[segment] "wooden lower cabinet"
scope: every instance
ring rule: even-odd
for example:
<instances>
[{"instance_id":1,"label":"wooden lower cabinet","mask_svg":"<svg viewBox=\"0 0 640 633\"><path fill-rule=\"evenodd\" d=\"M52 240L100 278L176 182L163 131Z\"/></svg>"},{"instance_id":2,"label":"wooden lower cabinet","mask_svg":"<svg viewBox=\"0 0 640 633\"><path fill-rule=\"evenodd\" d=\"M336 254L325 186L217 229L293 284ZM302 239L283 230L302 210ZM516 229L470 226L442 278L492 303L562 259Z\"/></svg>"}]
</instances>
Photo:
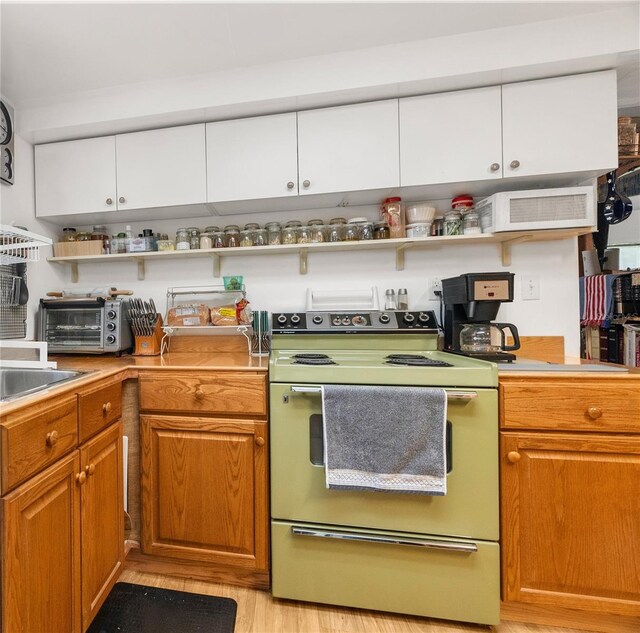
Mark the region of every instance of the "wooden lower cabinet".
<instances>
[{"instance_id":1,"label":"wooden lower cabinet","mask_svg":"<svg viewBox=\"0 0 640 633\"><path fill-rule=\"evenodd\" d=\"M249 571L268 571L268 494L267 473L268 439L266 422L247 419L232 419L151 415L141 415L142 553L187 561L212 564Z\"/></svg>"},{"instance_id":2,"label":"wooden lower cabinet","mask_svg":"<svg viewBox=\"0 0 640 633\"><path fill-rule=\"evenodd\" d=\"M640 435L610 435L586 433L520 432L501 432L502 600L606 612L621 615L640 616Z\"/></svg>"}]
</instances>

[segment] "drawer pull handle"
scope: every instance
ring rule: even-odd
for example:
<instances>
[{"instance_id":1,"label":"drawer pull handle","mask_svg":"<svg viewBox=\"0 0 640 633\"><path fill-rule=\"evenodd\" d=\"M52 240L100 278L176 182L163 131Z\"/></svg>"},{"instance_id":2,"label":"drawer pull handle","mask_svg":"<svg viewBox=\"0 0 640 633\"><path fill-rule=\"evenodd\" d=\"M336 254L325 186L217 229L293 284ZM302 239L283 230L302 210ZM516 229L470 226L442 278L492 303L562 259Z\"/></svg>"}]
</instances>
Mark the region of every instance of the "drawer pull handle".
<instances>
[{"instance_id":1,"label":"drawer pull handle","mask_svg":"<svg viewBox=\"0 0 640 633\"><path fill-rule=\"evenodd\" d=\"M521 454L516 451L511 451L507 454L507 458L510 463L514 464L518 462L521 458Z\"/></svg>"},{"instance_id":2,"label":"drawer pull handle","mask_svg":"<svg viewBox=\"0 0 640 633\"><path fill-rule=\"evenodd\" d=\"M590 418L595 420L602 416L602 409L599 407L592 406L587 409L587 413Z\"/></svg>"},{"instance_id":3,"label":"drawer pull handle","mask_svg":"<svg viewBox=\"0 0 640 633\"><path fill-rule=\"evenodd\" d=\"M111 402L108 402L104 404L103 403L102 410L103 415L106 415L111 412L112 408L112 406Z\"/></svg>"},{"instance_id":4,"label":"drawer pull handle","mask_svg":"<svg viewBox=\"0 0 640 633\"><path fill-rule=\"evenodd\" d=\"M445 541L426 539L396 538L378 536L367 534L321 530L306 528L294 527L290 528L293 535L357 541L371 543L401 545L425 548L464 552L469 553L477 552L478 549L476 543L465 543L454 541Z\"/></svg>"},{"instance_id":5,"label":"drawer pull handle","mask_svg":"<svg viewBox=\"0 0 640 633\"><path fill-rule=\"evenodd\" d=\"M262 437L256 437L255 442L259 447L264 446L265 442L265 439Z\"/></svg>"},{"instance_id":6,"label":"drawer pull handle","mask_svg":"<svg viewBox=\"0 0 640 633\"><path fill-rule=\"evenodd\" d=\"M57 443L58 439L58 431L54 430L46 434L46 445L50 447L52 447Z\"/></svg>"},{"instance_id":7,"label":"drawer pull handle","mask_svg":"<svg viewBox=\"0 0 640 633\"><path fill-rule=\"evenodd\" d=\"M84 471L82 471L76 475L76 481L79 485L83 485L86 481L87 477Z\"/></svg>"},{"instance_id":8,"label":"drawer pull handle","mask_svg":"<svg viewBox=\"0 0 640 633\"><path fill-rule=\"evenodd\" d=\"M85 471L88 477L94 475L95 471L95 464L91 463L90 464L86 466Z\"/></svg>"},{"instance_id":9,"label":"drawer pull handle","mask_svg":"<svg viewBox=\"0 0 640 633\"><path fill-rule=\"evenodd\" d=\"M198 399L202 399L205 395L204 391L200 388L202 387L197 387L195 391L195 397Z\"/></svg>"}]
</instances>

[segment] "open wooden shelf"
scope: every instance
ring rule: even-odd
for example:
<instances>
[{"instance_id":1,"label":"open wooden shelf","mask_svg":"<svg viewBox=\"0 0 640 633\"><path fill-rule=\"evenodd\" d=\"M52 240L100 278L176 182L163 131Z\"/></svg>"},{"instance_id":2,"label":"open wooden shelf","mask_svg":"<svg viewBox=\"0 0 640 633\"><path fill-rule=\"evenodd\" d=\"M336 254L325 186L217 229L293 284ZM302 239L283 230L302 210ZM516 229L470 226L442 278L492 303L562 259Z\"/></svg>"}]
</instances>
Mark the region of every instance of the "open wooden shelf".
<instances>
[{"instance_id":1,"label":"open wooden shelf","mask_svg":"<svg viewBox=\"0 0 640 633\"><path fill-rule=\"evenodd\" d=\"M396 250L396 270L404 270L405 251L412 249L423 249L456 246L464 247L465 244L496 244L500 250L503 266L511 265L511 247L515 244L523 242L562 240L593 232L595 227L578 227L580 228L502 232L489 234L393 239L349 242L296 244L292 245L262 246L174 251L161 251L106 255L49 257L47 261L70 266L74 283L78 281L78 265L111 262L134 262L138 266L138 280L144 280L146 262L154 260L194 258L211 258L213 265L213 277L220 277L220 260L224 257L263 256L289 254L298 255L300 274L306 274L308 269L308 254L315 252L338 252L368 250Z\"/></svg>"}]
</instances>

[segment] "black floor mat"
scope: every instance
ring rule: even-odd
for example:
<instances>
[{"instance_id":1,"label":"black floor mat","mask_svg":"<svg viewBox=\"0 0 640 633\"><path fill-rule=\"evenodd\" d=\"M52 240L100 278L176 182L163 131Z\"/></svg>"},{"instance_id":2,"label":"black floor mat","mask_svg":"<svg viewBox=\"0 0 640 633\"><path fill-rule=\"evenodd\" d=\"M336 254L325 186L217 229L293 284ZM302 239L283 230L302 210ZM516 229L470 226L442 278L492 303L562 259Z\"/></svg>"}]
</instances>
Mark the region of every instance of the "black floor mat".
<instances>
[{"instance_id":1,"label":"black floor mat","mask_svg":"<svg viewBox=\"0 0 640 633\"><path fill-rule=\"evenodd\" d=\"M232 599L157 588L148 586L119 582L114 587L86 633L233 633L235 624L237 603Z\"/></svg>"}]
</instances>

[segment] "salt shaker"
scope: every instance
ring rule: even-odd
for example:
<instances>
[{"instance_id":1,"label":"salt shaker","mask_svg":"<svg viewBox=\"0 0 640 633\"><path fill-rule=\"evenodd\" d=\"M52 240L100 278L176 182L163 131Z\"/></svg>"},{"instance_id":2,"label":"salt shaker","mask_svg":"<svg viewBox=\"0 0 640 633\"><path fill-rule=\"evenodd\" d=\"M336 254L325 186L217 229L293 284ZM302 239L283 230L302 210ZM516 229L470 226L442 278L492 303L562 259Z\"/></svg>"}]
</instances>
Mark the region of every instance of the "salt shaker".
<instances>
[{"instance_id":1,"label":"salt shaker","mask_svg":"<svg viewBox=\"0 0 640 633\"><path fill-rule=\"evenodd\" d=\"M397 296L397 310L408 310L408 294L406 288L399 288Z\"/></svg>"},{"instance_id":2,"label":"salt shaker","mask_svg":"<svg viewBox=\"0 0 640 633\"><path fill-rule=\"evenodd\" d=\"M386 299L385 300L385 310L397 310L397 305L396 301L395 292L393 289L387 289L385 295Z\"/></svg>"}]
</instances>

